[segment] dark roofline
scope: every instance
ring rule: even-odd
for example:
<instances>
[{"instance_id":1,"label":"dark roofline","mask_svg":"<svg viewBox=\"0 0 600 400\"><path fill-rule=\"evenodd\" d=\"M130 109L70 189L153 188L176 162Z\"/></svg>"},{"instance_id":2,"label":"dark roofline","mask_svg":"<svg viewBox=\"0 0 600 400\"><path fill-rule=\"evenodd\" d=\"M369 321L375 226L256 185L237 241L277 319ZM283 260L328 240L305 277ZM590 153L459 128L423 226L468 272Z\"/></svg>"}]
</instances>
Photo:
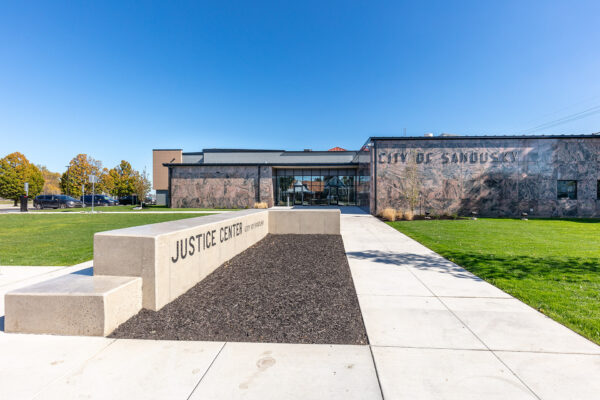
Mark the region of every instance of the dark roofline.
<instances>
[{"instance_id":1,"label":"dark roofline","mask_svg":"<svg viewBox=\"0 0 600 400\"><path fill-rule=\"evenodd\" d=\"M295 151L284 151L284 153L295 153L312 154L316 153L323 154L335 155L337 154L342 155L350 153L354 154L358 151L356 150L337 151L321 150L302 151L298 151L294 150Z\"/></svg>"},{"instance_id":2,"label":"dark roofline","mask_svg":"<svg viewBox=\"0 0 600 400\"><path fill-rule=\"evenodd\" d=\"M201 155L205 153L202 152L183 152L182 155Z\"/></svg>"},{"instance_id":3,"label":"dark roofline","mask_svg":"<svg viewBox=\"0 0 600 400\"><path fill-rule=\"evenodd\" d=\"M182 149L154 149L151 151L182 151Z\"/></svg>"},{"instance_id":4,"label":"dark roofline","mask_svg":"<svg viewBox=\"0 0 600 400\"><path fill-rule=\"evenodd\" d=\"M245 153L268 152L295 153L304 153L309 154L313 153L334 154L355 153L359 150L334 151L324 150L312 150L308 151L300 150L290 150L292 151L284 150L262 149L231 149L214 148L210 149L203 149L203 153ZM183 153L186 154L203 154L200 152L196 153Z\"/></svg>"},{"instance_id":5,"label":"dark roofline","mask_svg":"<svg viewBox=\"0 0 600 400\"><path fill-rule=\"evenodd\" d=\"M285 150L262 149L231 149L215 148L211 148L209 149L203 149L204 154L205 153L219 153L238 152L284 152Z\"/></svg>"},{"instance_id":6,"label":"dark roofline","mask_svg":"<svg viewBox=\"0 0 600 400\"><path fill-rule=\"evenodd\" d=\"M476 139L486 139L490 140L501 139L564 139L583 138L581 139L590 138L600 138L600 133L594 133L592 134L557 135L503 135L471 136L466 135L460 136L412 136L408 137L388 136L379 136L369 137L367 142L374 140L453 140Z\"/></svg>"},{"instance_id":7,"label":"dark roofline","mask_svg":"<svg viewBox=\"0 0 600 400\"><path fill-rule=\"evenodd\" d=\"M163 163L162 165L166 167L187 167L191 166L198 167L208 167L233 166L266 166L287 168L288 167L351 167L360 165L354 162L348 163L289 163L289 164L277 162L278 163L207 163Z\"/></svg>"}]
</instances>

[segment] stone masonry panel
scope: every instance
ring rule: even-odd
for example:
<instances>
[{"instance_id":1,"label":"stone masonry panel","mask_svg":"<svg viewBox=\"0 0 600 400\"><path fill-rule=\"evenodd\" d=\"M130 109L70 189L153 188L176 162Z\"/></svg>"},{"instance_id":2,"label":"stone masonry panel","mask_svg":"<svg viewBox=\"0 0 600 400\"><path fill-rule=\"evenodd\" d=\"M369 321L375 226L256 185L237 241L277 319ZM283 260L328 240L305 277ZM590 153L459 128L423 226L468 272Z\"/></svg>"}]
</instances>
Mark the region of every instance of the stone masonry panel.
<instances>
[{"instance_id":1,"label":"stone masonry panel","mask_svg":"<svg viewBox=\"0 0 600 400\"><path fill-rule=\"evenodd\" d=\"M524 212L541 217L600 216L600 201L597 197L597 186L600 179L600 137L583 139L479 139L381 140L376 143L377 148L372 157L372 171L376 171L376 182L371 181L371 212L377 212L387 207L406 209L413 208L415 213L424 213L469 215L473 210L484 216L517 216ZM577 200L557 199L557 180L577 180Z\"/></svg>"},{"instance_id":2,"label":"stone masonry panel","mask_svg":"<svg viewBox=\"0 0 600 400\"><path fill-rule=\"evenodd\" d=\"M200 165L196 166L184 166L172 168L171 183L171 206L175 208L251 208L257 200L257 192L260 186L260 200L268 203L269 207L273 205L273 188L271 168L262 166L221 166ZM259 167L260 169L260 185L259 182Z\"/></svg>"}]
</instances>

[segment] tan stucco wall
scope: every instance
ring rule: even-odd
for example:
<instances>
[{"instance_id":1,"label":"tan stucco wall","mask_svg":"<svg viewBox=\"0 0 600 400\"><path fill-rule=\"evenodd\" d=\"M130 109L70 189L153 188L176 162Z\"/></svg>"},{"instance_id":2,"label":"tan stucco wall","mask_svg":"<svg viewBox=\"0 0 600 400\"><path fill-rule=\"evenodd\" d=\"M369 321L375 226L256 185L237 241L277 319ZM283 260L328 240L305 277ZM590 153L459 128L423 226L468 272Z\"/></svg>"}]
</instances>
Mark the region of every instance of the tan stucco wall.
<instances>
[{"instance_id":1,"label":"tan stucco wall","mask_svg":"<svg viewBox=\"0 0 600 400\"><path fill-rule=\"evenodd\" d=\"M161 165L164 163L182 163L182 150L153 150L153 190L168 190L168 168Z\"/></svg>"}]
</instances>

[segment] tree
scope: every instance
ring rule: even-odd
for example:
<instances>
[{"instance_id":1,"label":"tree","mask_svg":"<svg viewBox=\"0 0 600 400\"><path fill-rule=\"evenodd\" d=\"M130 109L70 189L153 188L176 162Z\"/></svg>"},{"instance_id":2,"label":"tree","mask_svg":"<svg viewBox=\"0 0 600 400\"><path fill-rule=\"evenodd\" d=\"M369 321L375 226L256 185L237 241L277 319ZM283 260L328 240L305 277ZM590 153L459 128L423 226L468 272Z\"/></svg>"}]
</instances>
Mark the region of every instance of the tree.
<instances>
[{"instance_id":1,"label":"tree","mask_svg":"<svg viewBox=\"0 0 600 400\"><path fill-rule=\"evenodd\" d=\"M114 178L110 173L109 169L104 168L103 171L101 178L101 185L107 193L111 195L112 196L114 196L115 183Z\"/></svg>"},{"instance_id":2,"label":"tree","mask_svg":"<svg viewBox=\"0 0 600 400\"><path fill-rule=\"evenodd\" d=\"M102 163L86 154L79 154L70 161L67 171L62 174L60 181L60 186L63 193L74 197L78 197L82 195L81 188L83 184L86 193L92 193L92 183L89 182L89 175L95 175L100 179L95 185L95 189L96 193L101 193L106 191L104 186L103 177L107 170L102 168Z\"/></svg>"},{"instance_id":3,"label":"tree","mask_svg":"<svg viewBox=\"0 0 600 400\"><path fill-rule=\"evenodd\" d=\"M145 167L142 173L136 172L135 180L134 185L135 189L135 193L137 197L141 204L150 191L151 189L151 183Z\"/></svg>"},{"instance_id":4,"label":"tree","mask_svg":"<svg viewBox=\"0 0 600 400\"><path fill-rule=\"evenodd\" d=\"M42 193L47 194L61 194L60 181L61 174L57 172L52 172L48 170L46 166L41 165L37 165L37 166L41 173L45 181L43 186Z\"/></svg>"},{"instance_id":5,"label":"tree","mask_svg":"<svg viewBox=\"0 0 600 400\"><path fill-rule=\"evenodd\" d=\"M28 159L22 154L18 152L13 152L0 160L0 196L5 198L14 200L15 206L20 196L25 194L24 184L28 181L29 187L29 197L35 197L40 193L44 185L44 179L41 172L35 165L30 163Z\"/></svg>"},{"instance_id":6,"label":"tree","mask_svg":"<svg viewBox=\"0 0 600 400\"><path fill-rule=\"evenodd\" d=\"M130 195L136 191L135 185L138 178L139 173L133 169L130 163L124 160L121 160L120 164L108 171L107 184L111 184L111 194L116 197L121 197Z\"/></svg>"}]
</instances>

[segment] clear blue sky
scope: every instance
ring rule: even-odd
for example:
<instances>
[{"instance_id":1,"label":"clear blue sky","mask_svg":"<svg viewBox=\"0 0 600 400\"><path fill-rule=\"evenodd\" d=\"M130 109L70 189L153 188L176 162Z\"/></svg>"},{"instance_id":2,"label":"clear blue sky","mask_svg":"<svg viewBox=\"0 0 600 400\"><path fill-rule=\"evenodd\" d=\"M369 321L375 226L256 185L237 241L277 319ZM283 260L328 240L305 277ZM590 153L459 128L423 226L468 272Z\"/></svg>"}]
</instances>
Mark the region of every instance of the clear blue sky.
<instances>
[{"instance_id":1,"label":"clear blue sky","mask_svg":"<svg viewBox=\"0 0 600 400\"><path fill-rule=\"evenodd\" d=\"M190 152L212 147L248 148L327 149L336 145L355 150L371 135L401 135L404 127L409 135L446 132L458 134L587 133L600 131L600 89L600 1L480 1L379 2L279 2L79 1L5 1L0 10L0 156L21 150L32 161L61 172L76 153L87 153L111 168L122 159L130 160L135 168L151 167L151 148L181 148ZM572 115L575 120L543 129L532 128Z\"/></svg>"}]
</instances>

